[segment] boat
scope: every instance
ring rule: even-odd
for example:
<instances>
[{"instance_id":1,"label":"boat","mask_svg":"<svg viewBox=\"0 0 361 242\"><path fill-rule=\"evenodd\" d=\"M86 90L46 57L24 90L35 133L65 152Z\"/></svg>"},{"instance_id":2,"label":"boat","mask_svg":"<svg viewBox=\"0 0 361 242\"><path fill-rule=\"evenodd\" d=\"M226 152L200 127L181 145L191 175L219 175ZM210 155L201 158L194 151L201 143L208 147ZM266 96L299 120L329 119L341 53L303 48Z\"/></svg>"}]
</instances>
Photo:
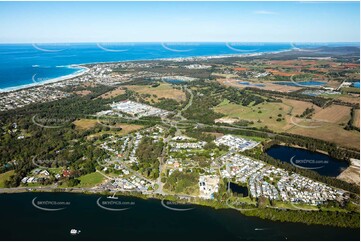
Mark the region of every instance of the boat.
<instances>
[{"instance_id":1,"label":"boat","mask_svg":"<svg viewBox=\"0 0 361 242\"><path fill-rule=\"evenodd\" d=\"M106 197L109 199L117 199L119 198L114 195L117 193L115 193L111 196Z\"/></svg>"},{"instance_id":2,"label":"boat","mask_svg":"<svg viewBox=\"0 0 361 242\"><path fill-rule=\"evenodd\" d=\"M82 231L75 229L71 229L70 232L71 235L76 235L80 233Z\"/></svg>"}]
</instances>

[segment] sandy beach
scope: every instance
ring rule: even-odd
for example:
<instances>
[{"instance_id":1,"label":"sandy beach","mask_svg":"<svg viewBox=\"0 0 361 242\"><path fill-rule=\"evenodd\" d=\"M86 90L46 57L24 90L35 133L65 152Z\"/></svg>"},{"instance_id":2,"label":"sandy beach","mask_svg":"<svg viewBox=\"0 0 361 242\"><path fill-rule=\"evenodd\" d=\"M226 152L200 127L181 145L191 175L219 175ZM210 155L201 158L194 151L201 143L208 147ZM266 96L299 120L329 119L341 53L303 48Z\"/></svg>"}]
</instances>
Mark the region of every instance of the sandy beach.
<instances>
[{"instance_id":1,"label":"sandy beach","mask_svg":"<svg viewBox=\"0 0 361 242\"><path fill-rule=\"evenodd\" d=\"M82 75L88 72L89 68L84 65L106 64L119 63L129 62L150 61L185 61L194 60L192 61L202 60L222 58L245 57L258 56L268 54L275 54L290 51L293 49L288 49L286 50L277 51L263 52L252 53L242 54L224 54L220 55L200 56L179 57L169 58L161 58L137 60L114 61L104 62L93 62L89 63L75 64L67 65L68 68L80 68L82 69L72 74L37 82L33 80L33 83L12 87L0 89L0 94L3 93L11 92L43 85L54 83L71 79Z\"/></svg>"},{"instance_id":2,"label":"sandy beach","mask_svg":"<svg viewBox=\"0 0 361 242\"><path fill-rule=\"evenodd\" d=\"M77 77L82 75L88 72L89 70L90 69L86 67L81 65L69 65L66 67L71 68L81 68L81 69L72 74L46 80L37 82L34 80L33 79L33 83L12 87L0 89L0 93L3 93L17 91L23 89L35 87L44 85L58 82L63 81Z\"/></svg>"}]
</instances>

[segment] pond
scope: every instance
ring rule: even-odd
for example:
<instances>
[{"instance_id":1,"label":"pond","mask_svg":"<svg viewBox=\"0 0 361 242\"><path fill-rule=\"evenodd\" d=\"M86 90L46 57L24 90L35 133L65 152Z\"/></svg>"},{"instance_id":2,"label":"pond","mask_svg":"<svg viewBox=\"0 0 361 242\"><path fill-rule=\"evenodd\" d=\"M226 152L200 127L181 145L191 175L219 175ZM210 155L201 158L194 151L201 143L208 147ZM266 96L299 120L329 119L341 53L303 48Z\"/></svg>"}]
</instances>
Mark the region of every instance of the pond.
<instances>
[{"instance_id":1,"label":"pond","mask_svg":"<svg viewBox=\"0 0 361 242\"><path fill-rule=\"evenodd\" d=\"M324 154L303 149L279 145L275 145L266 150L266 153L270 156L274 158L291 164L297 167L302 169L313 170L321 175L325 176L329 176L336 177L344 170L349 166L348 162L340 160L335 159L325 154Z\"/></svg>"},{"instance_id":2,"label":"pond","mask_svg":"<svg viewBox=\"0 0 361 242\"><path fill-rule=\"evenodd\" d=\"M277 82L273 82L273 83L278 85L295 86L316 86L314 87L321 86L322 86L327 83L326 82L314 81L302 81L298 82L284 81L281 81Z\"/></svg>"},{"instance_id":3,"label":"pond","mask_svg":"<svg viewBox=\"0 0 361 242\"><path fill-rule=\"evenodd\" d=\"M248 190L247 186L242 186L232 182L230 182L230 188L233 193L242 194L244 198L248 196Z\"/></svg>"},{"instance_id":4,"label":"pond","mask_svg":"<svg viewBox=\"0 0 361 242\"><path fill-rule=\"evenodd\" d=\"M185 82L185 81L177 79L162 79L166 82L172 84L184 84Z\"/></svg>"},{"instance_id":5,"label":"pond","mask_svg":"<svg viewBox=\"0 0 361 242\"><path fill-rule=\"evenodd\" d=\"M241 81L243 82L239 82L239 84L244 85L250 86L263 87L266 85L262 84L256 84L245 81Z\"/></svg>"}]
</instances>

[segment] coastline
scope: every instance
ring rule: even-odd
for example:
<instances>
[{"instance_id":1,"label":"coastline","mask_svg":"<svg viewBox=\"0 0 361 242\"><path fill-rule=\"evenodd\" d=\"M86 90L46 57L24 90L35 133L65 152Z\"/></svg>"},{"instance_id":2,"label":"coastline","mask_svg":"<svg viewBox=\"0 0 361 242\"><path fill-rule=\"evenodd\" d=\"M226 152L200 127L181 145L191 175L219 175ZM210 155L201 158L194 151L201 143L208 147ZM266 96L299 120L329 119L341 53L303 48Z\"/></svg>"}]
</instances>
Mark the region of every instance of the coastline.
<instances>
[{"instance_id":1,"label":"coastline","mask_svg":"<svg viewBox=\"0 0 361 242\"><path fill-rule=\"evenodd\" d=\"M27 89L54 83L69 80L81 76L89 71L88 65L107 64L124 63L128 62L149 61L177 61L198 60L202 60L222 58L243 57L259 56L267 54L276 54L284 52L292 51L294 49L292 48L284 50L265 52L259 52L243 54L229 54L211 55L182 57L166 58L145 59L117 61L93 62L77 64L70 64L65 67L72 68L79 68L82 70L79 70L74 73L54 78L39 82L35 82L28 84L4 88L0 88L0 94L19 91L25 89Z\"/></svg>"},{"instance_id":2,"label":"coastline","mask_svg":"<svg viewBox=\"0 0 361 242\"><path fill-rule=\"evenodd\" d=\"M0 90L0 94L18 91L20 90L27 89L31 88L59 82L68 80L74 78L78 77L88 72L90 69L82 64L76 65L77 64L72 64L70 65L66 65L67 68L72 69L80 69L71 74L65 75L59 77L53 78L48 79L48 80L37 82L33 80L33 83L17 86L5 88L1 88Z\"/></svg>"}]
</instances>

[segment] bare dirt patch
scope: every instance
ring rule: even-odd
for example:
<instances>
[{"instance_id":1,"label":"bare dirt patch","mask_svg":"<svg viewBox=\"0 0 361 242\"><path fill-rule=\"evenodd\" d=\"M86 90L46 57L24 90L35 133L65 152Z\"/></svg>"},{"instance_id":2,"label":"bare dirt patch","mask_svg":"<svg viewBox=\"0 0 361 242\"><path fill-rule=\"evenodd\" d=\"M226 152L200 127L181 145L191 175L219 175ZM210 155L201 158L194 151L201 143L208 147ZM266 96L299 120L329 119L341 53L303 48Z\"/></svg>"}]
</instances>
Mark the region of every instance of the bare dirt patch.
<instances>
[{"instance_id":1,"label":"bare dirt patch","mask_svg":"<svg viewBox=\"0 0 361 242\"><path fill-rule=\"evenodd\" d=\"M232 124L240 120L236 118L228 118L224 117L222 118L217 119L216 118L215 123L223 123Z\"/></svg>"},{"instance_id":2,"label":"bare dirt patch","mask_svg":"<svg viewBox=\"0 0 361 242\"><path fill-rule=\"evenodd\" d=\"M359 160L351 159L351 165L337 177L337 178L345 181L350 183L354 183L358 185L360 185L360 162Z\"/></svg>"},{"instance_id":3,"label":"bare dirt patch","mask_svg":"<svg viewBox=\"0 0 361 242\"><path fill-rule=\"evenodd\" d=\"M246 71L249 69L247 68L241 67L237 67L233 69L236 71Z\"/></svg>"},{"instance_id":4,"label":"bare dirt patch","mask_svg":"<svg viewBox=\"0 0 361 242\"><path fill-rule=\"evenodd\" d=\"M360 128L360 109L358 109L354 111L353 125L356 127Z\"/></svg>"},{"instance_id":5,"label":"bare dirt patch","mask_svg":"<svg viewBox=\"0 0 361 242\"><path fill-rule=\"evenodd\" d=\"M279 76L288 77L292 77L290 76L301 74L300 72L285 72L273 69L266 69L266 70L274 75Z\"/></svg>"},{"instance_id":6,"label":"bare dirt patch","mask_svg":"<svg viewBox=\"0 0 361 242\"><path fill-rule=\"evenodd\" d=\"M282 92L291 92L296 91L301 89L301 87L292 86L284 85L280 85L269 82L264 82L266 83L261 83L265 85L264 87L258 87L258 88L266 90Z\"/></svg>"}]
</instances>

